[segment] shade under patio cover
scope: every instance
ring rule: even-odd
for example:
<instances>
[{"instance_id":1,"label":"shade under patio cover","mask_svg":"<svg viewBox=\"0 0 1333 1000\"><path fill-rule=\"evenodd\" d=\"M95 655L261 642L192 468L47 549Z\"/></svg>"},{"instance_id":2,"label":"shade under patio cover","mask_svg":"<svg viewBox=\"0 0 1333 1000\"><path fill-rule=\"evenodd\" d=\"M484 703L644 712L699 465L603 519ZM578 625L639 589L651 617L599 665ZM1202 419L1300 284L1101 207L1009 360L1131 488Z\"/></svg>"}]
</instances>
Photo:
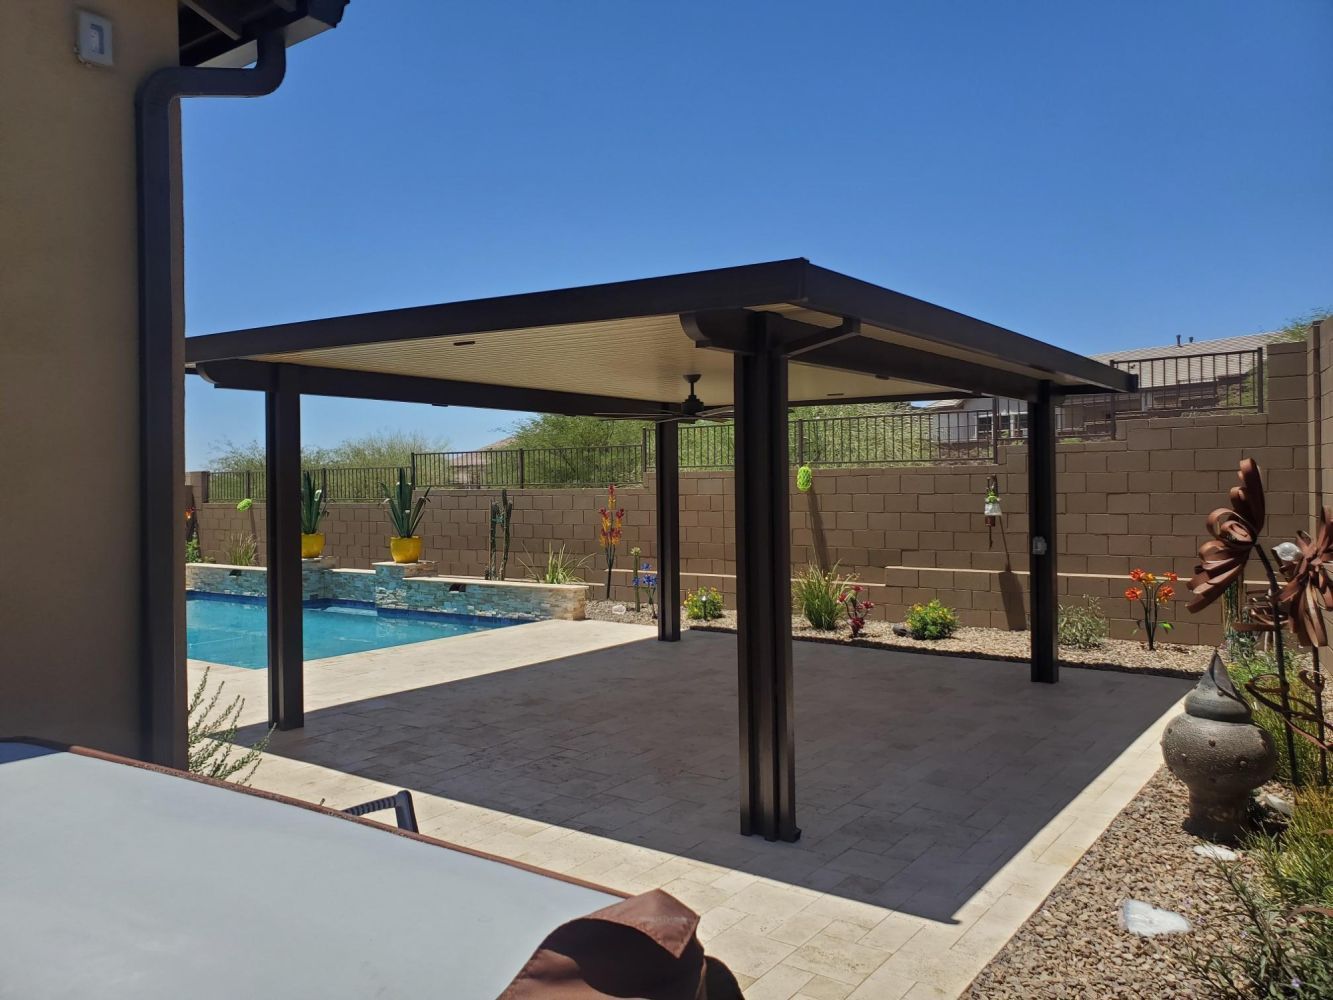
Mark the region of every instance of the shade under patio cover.
<instances>
[{"instance_id":1,"label":"shade under patio cover","mask_svg":"<svg viewBox=\"0 0 1333 1000\"><path fill-rule=\"evenodd\" d=\"M741 832L773 839L796 840L790 566L788 406L983 394L1027 401L1032 679L1051 683L1057 679L1056 621L1055 403L1068 395L1134 391L1135 375L992 324L813 265L803 258L686 274L336 317L188 338L186 367L220 387L265 391L268 434L269 689L271 722L283 729L304 725L299 522L300 396L307 394L572 414L680 414L688 375L699 375L697 393L705 405L735 407ZM656 428L659 639L679 640L678 424L668 420Z\"/></svg>"}]
</instances>

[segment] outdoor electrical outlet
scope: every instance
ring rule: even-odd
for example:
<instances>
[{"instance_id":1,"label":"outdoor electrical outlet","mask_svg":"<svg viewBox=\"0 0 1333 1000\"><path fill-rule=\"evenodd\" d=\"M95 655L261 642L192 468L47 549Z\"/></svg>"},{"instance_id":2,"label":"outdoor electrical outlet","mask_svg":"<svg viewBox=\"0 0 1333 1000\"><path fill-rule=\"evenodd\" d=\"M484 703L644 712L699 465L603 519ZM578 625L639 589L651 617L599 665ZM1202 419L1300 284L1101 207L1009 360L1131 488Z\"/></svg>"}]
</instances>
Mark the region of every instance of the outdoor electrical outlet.
<instances>
[{"instance_id":1,"label":"outdoor electrical outlet","mask_svg":"<svg viewBox=\"0 0 1333 1000\"><path fill-rule=\"evenodd\" d=\"M80 9L77 13L77 34L75 50L78 59L86 64L110 67L114 65L112 29L112 24L109 18Z\"/></svg>"}]
</instances>

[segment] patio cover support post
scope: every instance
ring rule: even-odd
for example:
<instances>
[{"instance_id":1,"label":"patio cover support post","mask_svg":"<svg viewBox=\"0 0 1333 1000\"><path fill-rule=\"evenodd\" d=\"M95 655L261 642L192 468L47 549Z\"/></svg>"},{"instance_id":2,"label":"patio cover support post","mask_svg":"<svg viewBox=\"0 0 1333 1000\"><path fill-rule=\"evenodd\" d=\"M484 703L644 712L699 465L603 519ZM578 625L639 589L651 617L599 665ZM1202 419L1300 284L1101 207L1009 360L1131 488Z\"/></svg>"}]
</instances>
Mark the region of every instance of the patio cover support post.
<instances>
[{"instance_id":1,"label":"patio cover support post","mask_svg":"<svg viewBox=\"0 0 1333 1000\"><path fill-rule=\"evenodd\" d=\"M734 354L736 536L738 607L738 680L740 736L740 824L742 835L760 834L768 840L796 841L800 835L794 813L794 718L790 588L789 465L787 425L787 358L771 346L765 314L756 314L758 351Z\"/></svg>"},{"instance_id":2,"label":"patio cover support post","mask_svg":"<svg viewBox=\"0 0 1333 1000\"><path fill-rule=\"evenodd\" d=\"M679 424L673 420L656 424L655 431L656 472L657 566L658 635L659 641L674 642L680 640L680 597L679 576L680 554L679 479ZM640 568L633 567L637 576Z\"/></svg>"},{"instance_id":3,"label":"patio cover support post","mask_svg":"<svg viewBox=\"0 0 1333 1000\"><path fill-rule=\"evenodd\" d=\"M304 726L303 689L302 572L300 548L300 443L300 395L296 374L289 366L277 365L272 368L272 384L266 392L266 501L269 723L284 731Z\"/></svg>"},{"instance_id":4,"label":"patio cover support post","mask_svg":"<svg viewBox=\"0 0 1333 1000\"><path fill-rule=\"evenodd\" d=\"M1056 532L1056 417L1051 382L1040 382L1035 400L1028 402L1028 447L1030 570L1031 676L1033 682L1054 683L1058 681L1058 649L1057 626L1058 578Z\"/></svg>"}]
</instances>

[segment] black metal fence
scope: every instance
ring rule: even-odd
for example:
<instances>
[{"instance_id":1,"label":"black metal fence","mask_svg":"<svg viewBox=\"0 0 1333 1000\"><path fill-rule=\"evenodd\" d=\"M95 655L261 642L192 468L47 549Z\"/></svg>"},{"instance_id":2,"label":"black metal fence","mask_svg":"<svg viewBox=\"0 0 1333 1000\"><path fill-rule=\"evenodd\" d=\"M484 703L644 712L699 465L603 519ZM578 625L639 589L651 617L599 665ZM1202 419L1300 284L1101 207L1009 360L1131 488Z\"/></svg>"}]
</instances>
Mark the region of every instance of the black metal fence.
<instances>
[{"instance_id":1,"label":"black metal fence","mask_svg":"<svg viewBox=\"0 0 1333 1000\"><path fill-rule=\"evenodd\" d=\"M996 462L1000 442L1027 438L1027 405L1014 400L970 399L875 415L796 419L789 422L789 447L793 464L838 467ZM1135 393L1086 395L1067 399L1057 410L1057 432L1064 440L1113 438L1120 421L1151 416L1264 409L1264 353L1262 349L1168 357L1117 359L1111 365L1139 376L1140 389ZM598 447L502 449L414 454L402 471L422 487L461 489L584 487L639 483L655 465L652 428L644 428L639 444ZM679 429L681 470L728 470L734 467L734 427L730 424L696 423ZM333 502L379 501L383 495L379 485L395 481L398 467L309 469ZM265 498L263 470L211 472L208 499L219 501Z\"/></svg>"}]
</instances>

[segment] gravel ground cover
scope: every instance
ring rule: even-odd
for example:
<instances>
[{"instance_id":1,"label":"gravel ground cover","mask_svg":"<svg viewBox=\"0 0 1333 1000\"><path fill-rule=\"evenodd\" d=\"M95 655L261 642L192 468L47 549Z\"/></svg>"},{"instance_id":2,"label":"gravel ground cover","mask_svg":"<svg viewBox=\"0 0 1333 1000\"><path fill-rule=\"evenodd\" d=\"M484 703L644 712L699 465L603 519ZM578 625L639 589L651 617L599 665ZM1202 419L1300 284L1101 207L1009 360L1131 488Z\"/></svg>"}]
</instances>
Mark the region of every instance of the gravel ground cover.
<instances>
[{"instance_id":1,"label":"gravel ground cover","mask_svg":"<svg viewBox=\"0 0 1333 1000\"><path fill-rule=\"evenodd\" d=\"M1233 939L1240 929L1225 913L1234 905L1216 872L1216 862L1195 854L1193 848L1203 842L1181 830L1187 792L1163 767L1144 787L963 994L965 1000L1096 1000L1103 998L1201 998L1213 996L1194 979L1183 956L1186 946L1204 950L1219 940ZM1118 914L1125 899L1136 899L1186 916L1193 928L1188 934L1144 938L1120 929Z\"/></svg>"},{"instance_id":2,"label":"gravel ground cover","mask_svg":"<svg viewBox=\"0 0 1333 1000\"><path fill-rule=\"evenodd\" d=\"M898 648L920 653L963 656L1025 662L1031 654L1029 633L988 628L964 627L948 639L925 641L894 635L891 622L869 622L862 636L853 642L845 628L833 633L812 629L803 617L793 616L792 635L799 640L834 643L872 648ZM1151 653L1144 643L1110 639L1100 648L1088 650L1061 647L1060 657L1062 664L1093 669L1148 673L1189 679L1200 676L1207 667L1213 652L1211 647L1162 643ZM655 620L647 609L635 614L632 604L594 600L587 605L587 616L592 619L652 625ZM710 631L735 632L736 612L726 610L722 618L707 622L691 622L682 615L682 627ZM615 614L612 609L618 606L626 607L625 614Z\"/></svg>"}]
</instances>

